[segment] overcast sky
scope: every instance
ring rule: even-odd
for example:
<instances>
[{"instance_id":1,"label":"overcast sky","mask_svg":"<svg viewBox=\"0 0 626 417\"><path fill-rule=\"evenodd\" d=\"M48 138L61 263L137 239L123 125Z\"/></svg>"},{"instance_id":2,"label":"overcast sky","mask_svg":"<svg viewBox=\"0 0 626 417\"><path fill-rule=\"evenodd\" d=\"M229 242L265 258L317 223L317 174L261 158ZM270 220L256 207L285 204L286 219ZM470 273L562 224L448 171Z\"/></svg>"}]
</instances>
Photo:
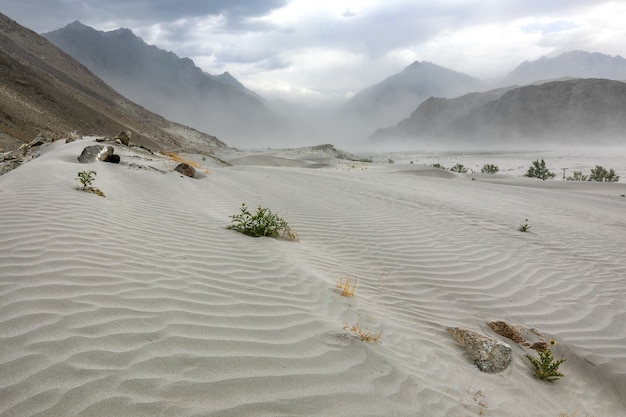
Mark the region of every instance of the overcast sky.
<instances>
[{"instance_id":1,"label":"overcast sky","mask_svg":"<svg viewBox=\"0 0 626 417\"><path fill-rule=\"evenodd\" d=\"M24 26L40 33L60 28L76 20L103 31L126 27L148 43L191 59L206 72L217 74L228 71L248 87L267 97L281 97L293 100L323 103L330 100L343 101L355 93L401 70L416 60L427 61L481 78L501 77L522 62L577 49L626 57L626 1L576 0L229 0L1 0L0 11Z\"/></svg>"}]
</instances>

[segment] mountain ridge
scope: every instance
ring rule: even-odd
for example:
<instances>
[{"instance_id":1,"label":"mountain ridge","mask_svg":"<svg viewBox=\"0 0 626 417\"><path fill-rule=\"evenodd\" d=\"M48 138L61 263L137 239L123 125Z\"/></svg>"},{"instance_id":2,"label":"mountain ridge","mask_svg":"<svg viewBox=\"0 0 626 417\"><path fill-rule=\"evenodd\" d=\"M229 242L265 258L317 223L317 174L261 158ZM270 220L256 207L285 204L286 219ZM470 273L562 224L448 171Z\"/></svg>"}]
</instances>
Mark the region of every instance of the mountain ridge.
<instances>
[{"instance_id":1,"label":"mountain ridge","mask_svg":"<svg viewBox=\"0 0 626 417\"><path fill-rule=\"evenodd\" d=\"M158 149L170 149L188 147L207 148L227 146L215 137L191 128L167 120L130 101L119 94L81 64L40 35L20 25L0 12L0 93L0 147L9 149L31 141L38 135L47 136L51 139L60 139L74 132L79 135L103 135L114 136L121 131L130 130L133 134L133 142Z\"/></svg>"}]
</instances>

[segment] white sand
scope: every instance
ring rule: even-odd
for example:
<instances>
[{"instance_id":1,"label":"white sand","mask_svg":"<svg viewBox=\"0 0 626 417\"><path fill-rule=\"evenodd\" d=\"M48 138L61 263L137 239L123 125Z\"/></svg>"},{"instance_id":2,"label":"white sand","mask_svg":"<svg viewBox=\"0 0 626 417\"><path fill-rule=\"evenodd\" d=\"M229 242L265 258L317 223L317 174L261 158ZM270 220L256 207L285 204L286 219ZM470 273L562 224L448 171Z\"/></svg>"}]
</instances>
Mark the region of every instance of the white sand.
<instances>
[{"instance_id":1,"label":"white sand","mask_svg":"<svg viewBox=\"0 0 626 417\"><path fill-rule=\"evenodd\" d=\"M75 158L89 142L85 141L52 144L41 156L0 178L0 416L474 416L558 416L562 411L580 416L615 417L626 415L626 197L626 185L552 182L503 176L438 176L436 171L413 164L369 164L330 159L322 154L264 153L260 159L239 152L221 156L242 164L232 167L211 167L212 173L190 178L160 171L177 165L161 157L122 151L122 160L149 169L102 163L80 165ZM535 328L558 341L554 353L567 359L561 368L566 377L552 384L535 379L524 349L512 343L514 357L510 368L496 375L481 373L446 331L446 325L465 326L499 338L485 324L491 320L505 320ZM300 242L251 238L224 228L243 202L272 208L299 232ZM107 197L76 191L76 173L90 168L98 172L94 183ZM354 298L341 297L334 289L337 279L346 273L361 280ZM366 344L343 328L354 323L383 334L379 344ZM516 229L526 218L533 228L526 234Z\"/></svg>"}]
</instances>

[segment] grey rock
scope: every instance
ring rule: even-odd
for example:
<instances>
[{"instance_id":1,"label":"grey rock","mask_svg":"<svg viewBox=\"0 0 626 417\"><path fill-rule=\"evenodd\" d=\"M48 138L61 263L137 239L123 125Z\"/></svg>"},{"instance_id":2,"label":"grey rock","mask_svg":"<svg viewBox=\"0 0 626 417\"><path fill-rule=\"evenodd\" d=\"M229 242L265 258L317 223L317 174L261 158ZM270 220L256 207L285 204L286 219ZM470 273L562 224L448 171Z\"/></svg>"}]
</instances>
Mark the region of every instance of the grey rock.
<instances>
[{"instance_id":1,"label":"grey rock","mask_svg":"<svg viewBox=\"0 0 626 417\"><path fill-rule=\"evenodd\" d=\"M83 163L87 163L92 162L97 160L104 161L112 155L113 155L114 149L112 146L106 146L106 147L98 145L92 145L84 148L81 154L78 158L79 162Z\"/></svg>"},{"instance_id":2,"label":"grey rock","mask_svg":"<svg viewBox=\"0 0 626 417\"><path fill-rule=\"evenodd\" d=\"M511 347L507 344L477 332L466 328L454 327L448 327L447 330L456 341L461 345L465 347L473 361L480 370L487 373L495 373L500 372L506 369L510 363L512 359L511 353L512 351Z\"/></svg>"}]
</instances>

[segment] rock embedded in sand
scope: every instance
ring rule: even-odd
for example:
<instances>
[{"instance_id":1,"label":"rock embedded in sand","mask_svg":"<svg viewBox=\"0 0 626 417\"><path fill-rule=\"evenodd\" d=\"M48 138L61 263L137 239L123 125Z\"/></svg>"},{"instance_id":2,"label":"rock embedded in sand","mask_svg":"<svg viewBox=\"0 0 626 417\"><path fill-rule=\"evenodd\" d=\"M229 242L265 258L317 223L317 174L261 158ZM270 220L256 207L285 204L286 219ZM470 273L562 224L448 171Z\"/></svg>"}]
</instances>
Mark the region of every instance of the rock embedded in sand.
<instances>
[{"instance_id":1,"label":"rock embedded in sand","mask_svg":"<svg viewBox=\"0 0 626 417\"><path fill-rule=\"evenodd\" d=\"M108 146L104 147L99 145L92 145L84 148L81 154L78 158L79 162L84 163L92 162L96 160L103 161L107 161L112 156L114 152L114 148L112 146Z\"/></svg>"},{"instance_id":2,"label":"rock embedded in sand","mask_svg":"<svg viewBox=\"0 0 626 417\"><path fill-rule=\"evenodd\" d=\"M448 327L447 330L457 342L466 348L477 367L483 372L492 373L500 372L507 368L512 359L511 353L512 351L511 347L507 344L469 329L457 327Z\"/></svg>"},{"instance_id":3,"label":"rock embedded in sand","mask_svg":"<svg viewBox=\"0 0 626 417\"><path fill-rule=\"evenodd\" d=\"M174 171L178 172L186 176L190 177L194 177L195 173L195 168L190 165L186 163L180 163L179 165L174 168Z\"/></svg>"},{"instance_id":4,"label":"rock embedded in sand","mask_svg":"<svg viewBox=\"0 0 626 417\"><path fill-rule=\"evenodd\" d=\"M117 143L119 141L122 145L129 146L130 144L131 135L132 135L131 131L123 131L118 134L114 139Z\"/></svg>"},{"instance_id":5,"label":"rock embedded in sand","mask_svg":"<svg viewBox=\"0 0 626 417\"><path fill-rule=\"evenodd\" d=\"M521 346L540 351L544 350L549 346L544 340L544 336L538 330L522 325L509 323L504 321L493 321L486 324L496 333L515 342Z\"/></svg>"}]
</instances>

